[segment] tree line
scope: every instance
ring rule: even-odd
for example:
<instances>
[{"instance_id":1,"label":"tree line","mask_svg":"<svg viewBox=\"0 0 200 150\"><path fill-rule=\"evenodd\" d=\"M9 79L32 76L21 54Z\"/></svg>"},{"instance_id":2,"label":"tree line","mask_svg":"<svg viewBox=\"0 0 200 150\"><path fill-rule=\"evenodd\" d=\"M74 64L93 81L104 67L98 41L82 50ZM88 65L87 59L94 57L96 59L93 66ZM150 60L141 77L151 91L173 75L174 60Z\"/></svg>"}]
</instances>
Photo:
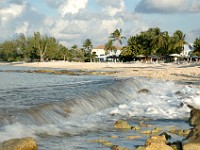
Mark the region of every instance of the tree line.
<instances>
[{"instance_id":1,"label":"tree line","mask_svg":"<svg viewBox=\"0 0 200 150\"><path fill-rule=\"evenodd\" d=\"M135 36L131 36L127 41L127 45L122 48L122 52L120 58L125 61L130 61L137 57L138 56L151 57L156 57L161 59L165 59L166 58L172 54L179 54L183 51L184 47L184 44L186 44L185 38L185 34L180 30L175 31L171 37L167 31L162 32L159 28L149 28L148 30L140 33ZM200 38L197 38L194 43L194 48L193 55L195 55L200 56Z\"/></svg>"},{"instance_id":2,"label":"tree line","mask_svg":"<svg viewBox=\"0 0 200 150\"><path fill-rule=\"evenodd\" d=\"M0 43L0 61L8 61L6 62L21 61L30 62L39 61L62 60L82 62L95 61L95 54L91 52L93 45L91 39L86 39L83 43L82 48L78 48L78 45L73 45L70 49L58 42L58 41L55 37L43 36L39 32L35 32L32 36L27 37L23 34L20 34L16 39L12 40L8 40ZM120 61L131 61L135 59L138 55L142 55L146 57L153 55L158 56L156 57L164 58L174 53L180 54L183 50L183 47L186 43L185 38L185 34L180 30L175 31L171 37L167 31L162 32L159 28L150 28L146 31L144 31L139 34L132 36L127 39L127 44L121 48ZM118 49L114 42L118 42L122 46L122 41L126 39L122 34L122 29L117 29L111 33L107 43L106 42L104 48L107 52L111 51L115 51ZM194 45L194 49L193 54L200 57L200 37L195 40Z\"/></svg>"}]
</instances>

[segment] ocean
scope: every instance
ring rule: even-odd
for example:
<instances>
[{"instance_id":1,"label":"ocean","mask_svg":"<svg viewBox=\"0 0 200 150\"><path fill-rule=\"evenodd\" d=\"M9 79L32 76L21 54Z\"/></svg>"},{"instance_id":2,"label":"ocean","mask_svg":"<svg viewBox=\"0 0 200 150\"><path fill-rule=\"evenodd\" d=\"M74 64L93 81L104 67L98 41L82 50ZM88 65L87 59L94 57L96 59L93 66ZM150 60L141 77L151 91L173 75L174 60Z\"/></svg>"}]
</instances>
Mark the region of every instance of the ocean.
<instances>
[{"instance_id":1,"label":"ocean","mask_svg":"<svg viewBox=\"0 0 200 150\"><path fill-rule=\"evenodd\" d=\"M92 142L90 140L99 139L104 139L109 141L116 145L133 149L139 145L143 145L148 136L130 130L126 131L122 130L118 130L114 128L115 121L122 119L126 120L133 126L141 122L151 124L155 127L159 126L167 131L170 127L175 126L184 129L190 128L188 121L190 110L185 103L185 99L191 99L200 93L200 89L190 86L183 86L169 81L165 81L140 77L126 78L119 78L107 76L77 75L59 75L44 73L31 73L23 70L46 69L44 68L16 67L10 65L0 65L0 142L11 139L26 137L33 137L37 140L39 150L69 150L83 149L92 150L96 149L103 150L109 150L110 148L98 143ZM140 135L142 137L133 141L126 138L131 135ZM180 140L184 137L174 136L174 140ZM118 138L111 138L116 135Z\"/></svg>"}]
</instances>

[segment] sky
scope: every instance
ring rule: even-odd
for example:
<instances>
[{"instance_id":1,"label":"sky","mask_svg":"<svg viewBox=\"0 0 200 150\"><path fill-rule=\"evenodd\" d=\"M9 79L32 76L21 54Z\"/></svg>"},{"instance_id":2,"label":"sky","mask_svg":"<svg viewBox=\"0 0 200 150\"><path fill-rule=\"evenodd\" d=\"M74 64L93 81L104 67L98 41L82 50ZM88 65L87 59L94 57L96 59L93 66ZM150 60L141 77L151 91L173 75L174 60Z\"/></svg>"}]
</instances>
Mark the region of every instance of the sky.
<instances>
[{"instance_id":1,"label":"sky","mask_svg":"<svg viewBox=\"0 0 200 150\"><path fill-rule=\"evenodd\" d=\"M82 46L85 39L90 38L94 47L100 45L104 44L107 42L110 35L115 29L122 29L122 35L128 38L135 35L154 27L159 27L163 31L168 31L171 36L177 29L183 31L186 35L186 41L191 43L198 37L200 36L200 0L0 0L0 42L13 39L22 33L28 36L32 36L34 32L38 31L43 35L53 36L61 43L68 47L75 45Z\"/></svg>"}]
</instances>

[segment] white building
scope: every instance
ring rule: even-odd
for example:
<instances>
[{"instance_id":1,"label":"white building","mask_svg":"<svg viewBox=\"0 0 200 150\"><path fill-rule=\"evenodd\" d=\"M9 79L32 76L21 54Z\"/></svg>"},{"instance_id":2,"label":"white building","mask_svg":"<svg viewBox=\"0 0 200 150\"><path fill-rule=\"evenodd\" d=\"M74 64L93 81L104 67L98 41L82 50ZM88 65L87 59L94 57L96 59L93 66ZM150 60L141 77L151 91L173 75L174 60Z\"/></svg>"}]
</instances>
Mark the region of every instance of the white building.
<instances>
[{"instance_id":1,"label":"white building","mask_svg":"<svg viewBox=\"0 0 200 150\"><path fill-rule=\"evenodd\" d=\"M188 44L184 44L184 48L180 55L183 57L190 57L193 51L193 44L189 43Z\"/></svg>"},{"instance_id":2,"label":"white building","mask_svg":"<svg viewBox=\"0 0 200 150\"><path fill-rule=\"evenodd\" d=\"M108 51L107 55L106 52L104 49L92 49L91 53L96 55L96 59L97 57L98 61L102 62L109 61L114 61L114 58L116 60L119 56L121 54L121 50L118 50L114 51L116 50Z\"/></svg>"}]
</instances>

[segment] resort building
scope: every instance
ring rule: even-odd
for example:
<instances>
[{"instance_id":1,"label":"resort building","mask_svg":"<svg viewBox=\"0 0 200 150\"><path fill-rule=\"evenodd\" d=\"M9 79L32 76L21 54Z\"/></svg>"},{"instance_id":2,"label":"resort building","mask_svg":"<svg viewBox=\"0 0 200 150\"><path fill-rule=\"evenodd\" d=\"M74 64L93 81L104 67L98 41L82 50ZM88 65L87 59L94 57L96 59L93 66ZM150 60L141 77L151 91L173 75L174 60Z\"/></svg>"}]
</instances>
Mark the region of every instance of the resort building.
<instances>
[{"instance_id":1,"label":"resort building","mask_svg":"<svg viewBox=\"0 0 200 150\"><path fill-rule=\"evenodd\" d=\"M97 61L102 62L111 61L109 62L116 61L117 61L119 57L120 53L121 55L121 50L111 50L107 52L103 49L101 48L94 48L96 49L92 49L91 53L95 55L96 55L96 57Z\"/></svg>"},{"instance_id":2,"label":"resort building","mask_svg":"<svg viewBox=\"0 0 200 150\"><path fill-rule=\"evenodd\" d=\"M193 50L193 44L191 43L187 43L189 44L184 44L184 48L180 55L182 57L187 57L185 58L191 57Z\"/></svg>"}]
</instances>

